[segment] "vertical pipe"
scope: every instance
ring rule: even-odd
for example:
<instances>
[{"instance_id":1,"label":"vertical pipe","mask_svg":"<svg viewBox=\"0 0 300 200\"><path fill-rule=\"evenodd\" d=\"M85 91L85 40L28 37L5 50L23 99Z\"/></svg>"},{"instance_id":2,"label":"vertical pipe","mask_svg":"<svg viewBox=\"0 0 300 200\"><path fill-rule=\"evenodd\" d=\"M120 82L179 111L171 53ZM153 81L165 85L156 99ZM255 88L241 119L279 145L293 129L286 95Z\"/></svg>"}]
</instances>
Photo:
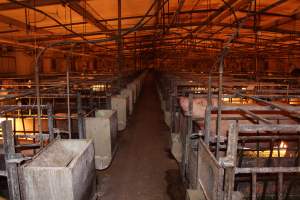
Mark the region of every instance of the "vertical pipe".
<instances>
[{"instance_id":1,"label":"vertical pipe","mask_svg":"<svg viewBox=\"0 0 300 200\"><path fill-rule=\"evenodd\" d=\"M189 154L189 150L191 145L190 142L191 138L190 140L192 134L193 124L192 120L193 108L193 94L189 94L189 100L188 98L189 103L188 106L189 104L188 110L189 108L188 115L188 127L186 141L186 152L185 152L186 154L185 159L186 165L188 164Z\"/></svg>"},{"instance_id":2,"label":"vertical pipe","mask_svg":"<svg viewBox=\"0 0 300 200\"><path fill-rule=\"evenodd\" d=\"M170 7L170 2L169 1L171 0L168 0L167 5L168 19L168 26L170 23L170 19L169 15Z\"/></svg>"},{"instance_id":3,"label":"vertical pipe","mask_svg":"<svg viewBox=\"0 0 300 200\"><path fill-rule=\"evenodd\" d=\"M139 71L143 70L142 69L142 63L143 65L142 58L142 43L140 40L139 49L140 47L139 56Z\"/></svg>"},{"instance_id":4,"label":"vertical pipe","mask_svg":"<svg viewBox=\"0 0 300 200\"><path fill-rule=\"evenodd\" d=\"M39 135L40 145L41 149L43 147L43 143L42 128L41 114L41 110L40 93L40 89L39 72L39 59L36 59L35 68L35 81L36 85L35 90L36 88L37 104L37 108L38 124L38 129Z\"/></svg>"},{"instance_id":5,"label":"vertical pipe","mask_svg":"<svg viewBox=\"0 0 300 200\"><path fill-rule=\"evenodd\" d=\"M258 63L258 54L257 50L258 40L258 34L257 29L258 21L257 16L258 18L257 13L257 0L255 0L254 3L254 11L256 14L254 16L254 26L253 26L255 34L255 52L256 50L255 55L255 80L257 81L259 77L257 76L259 75L258 72L259 71L258 66L259 68Z\"/></svg>"},{"instance_id":6,"label":"vertical pipe","mask_svg":"<svg viewBox=\"0 0 300 200\"><path fill-rule=\"evenodd\" d=\"M165 5L163 1L162 4L163 2L162 12L162 16L161 14L162 20L162 21L163 27L162 25L163 29L163 33L164 35L166 31L165 30Z\"/></svg>"},{"instance_id":7,"label":"vertical pipe","mask_svg":"<svg viewBox=\"0 0 300 200\"><path fill-rule=\"evenodd\" d=\"M159 13L160 4L160 0L156 0L156 19L154 20L156 20L155 24L156 24L157 27L159 23L159 19L160 11Z\"/></svg>"},{"instance_id":8,"label":"vertical pipe","mask_svg":"<svg viewBox=\"0 0 300 200\"><path fill-rule=\"evenodd\" d=\"M67 106L68 112L67 110L68 114L68 129L69 139L71 139L71 117L70 102L70 86L69 71L69 65L67 68L67 75L66 73L67 77L66 76L67 80Z\"/></svg>"},{"instance_id":9,"label":"vertical pipe","mask_svg":"<svg viewBox=\"0 0 300 200\"><path fill-rule=\"evenodd\" d=\"M177 85L175 82L173 86L171 86L175 89L173 90L174 92L171 96L171 104L170 102L171 106L170 104L171 110L170 108L171 120L171 132L173 133L175 130L175 118L177 110L176 111L177 105Z\"/></svg>"},{"instance_id":10,"label":"vertical pipe","mask_svg":"<svg viewBox=\"0 0 300 200\"><path fill-rule=\"evenodd\" d=\"M121 20L122 14L122 0L118 0L118 38L117 43L118 49L117 54L118 64L118 68L119 76L121 77L122 70L123 66L123 49L122 32L122 18Z\"/></svg>"},{"instance_id":11,"label":"vertical pipe","mask_svg":"<svg viewBox=\"0 0 300 200\"><path fill-rule=\"evenodd\" d=\"M223 70L224 60L224 56L223 54L220 61L219 70L219 82L218 99L218 103L217 120L217 128L216 135L217 133L216 144L216 159L218 160L220 155L219 154L220 146L219 141L220 143L221 126L221 121L222 113L221 115L222 107L222 96L223 90L222 92L223 76Z\"/></svg>"},{"instance_id":12,"label":"vertical pipe","mask_svg":"<svg viewBox=\"0 0 300 200\"><path fill-rule=\"evenodd\" d=\"M211 72L209 73L208 82L208 89L207 106L205 112L205 136L204 140L207 145L209 145L210 139L210 131L211 115L212 99L211 82L212 81L211 78Z\"/></svg>"},{"instance_id":13,"label":"vertical pipe","mask_svg":"<svg viewBox=\"0 0 300 200\"><path fill-rule=\"evenodd\" d=\"M137 40L136 36L137 38L136 32L134 32L134 36L135 40L134 45L134 63L135 71L137 71L137 49L136 51L137 47L137 43L136 45Z\"/></svg>"}]
</instances>

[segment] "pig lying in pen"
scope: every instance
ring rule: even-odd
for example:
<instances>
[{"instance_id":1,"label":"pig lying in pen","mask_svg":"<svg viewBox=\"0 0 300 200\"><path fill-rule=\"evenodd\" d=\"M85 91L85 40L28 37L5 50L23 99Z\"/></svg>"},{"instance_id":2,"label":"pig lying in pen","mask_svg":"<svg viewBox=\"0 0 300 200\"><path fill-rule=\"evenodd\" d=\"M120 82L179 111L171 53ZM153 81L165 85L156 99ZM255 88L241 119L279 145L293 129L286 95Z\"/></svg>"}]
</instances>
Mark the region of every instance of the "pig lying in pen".
<instances>
[{"instance_id":1,"label":"pig lying in pen","mask_svg":"<svg viewBox=\"0 0 300 200\"><path fill-rule=\"evenodd\" d=\"M205 111L207 104L207 98L196 98L191 101L193 101L192 112L193 117L197 117L202 118L205 116ZM187 97L180 97L179 99L179 103L184 112L188 112L189 108L189 98ZM212 106L217 106L217 99L212 99Z\"/></svg>"},{"instance_id":2,"label":"pig lying in pen","mask_svg":"<svg viewBox=\"0 0 300 200\"><path fill-rule=\"evenodd\" d=\"M245 113L238 110L238 108L246 110L249 110L250 107L254 108L259 111L261 116L268 118L272 118L269 122L273 124L297 124L296 121L288 118L284 119L276 118L276 115L278 118L278 114L271 113L266 110L266 106L259 104L235 104L221 103L225 107L232 107L232 109L236 111L227 112L222 112L222 118L228 118L221 120L221 135L226 137L230 124L235 121L239 124L257 124L257 120L255 120L250 116ZM195 98L191 101L193 101L192 112L192 116L195 118L205 118L205 111L207 104L207 98ZM189 109L189 99L186 97L179 97L179 103L183 111L187 113ZM214 136L216 132L216 123L217 119L216 112L211 115L210 130L211 136ZM200 129L204 130L204 120L200 120L196 122ZM212 99L212 107L217 107L217 99ZM231 120L235 118L240 118L238 120Z\"/></svg>"}]
</instances>

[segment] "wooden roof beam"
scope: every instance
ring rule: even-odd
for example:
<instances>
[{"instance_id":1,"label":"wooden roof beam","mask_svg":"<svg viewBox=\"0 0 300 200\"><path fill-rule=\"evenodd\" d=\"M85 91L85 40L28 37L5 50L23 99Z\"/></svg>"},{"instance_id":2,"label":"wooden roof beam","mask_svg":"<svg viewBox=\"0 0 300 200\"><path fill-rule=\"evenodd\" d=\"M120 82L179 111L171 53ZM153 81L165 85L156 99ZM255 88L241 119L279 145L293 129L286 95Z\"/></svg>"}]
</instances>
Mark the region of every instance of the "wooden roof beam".
<instances>
[{"instance_id":1,"label":"wooden roof beam","mask_svg":"<svg viewBox=\"0 0 300 200\"><path fill-rule=\"evenodd\" d=\"M79 2L67 0L63 0L61 1L67 3L68 6L73 10L83 17L84 17L92 24L98 28L102 31L104 31L108 32L108 35L112 36L116 36L115 33L111 33L108 31L110 31L108 27L93 16L93 14L80 5Z\"/></svg>"},{"instance_id":2,"label":"wooden roof beam","mask_svg":"<svg viewBox=\"0 0 300 200\"><path fill-rule=\"evenodd\" d=\"M32 32L34 32L42 34L53 34L52 32L42 29L38 29L34 26L29 25L23 22L10 17L6 16L0 14L0 22L3 23L10 25L19 29L27 31L28 30Z\"/></svg>"},{"instance_id":3,"label":"wooden roof beam","mask_svg":"<svg viewBox=\"0 0 300 200\"><path fill-rule=\"evenodd\" d=\"M24 1L19 1L20 3L25 4L32 7L35 6L33 7L47 6L51 5L60 4L62 3L61 0L22 0ZM5 3L0 3L0 11L11 10L16 9L20 9L25 8L22 5L13 3L12 2L9 2ZM81 1L79 0L69 0L72 1Z\"/></svg>"},{"instance_id":4,"label":"wooden roof beam","mask_svg":"<svg viewBox=\"0 0 300 200\"><path fill-rule=\"evenodd\" d=\"M62 40L74 38L78 37L78 35L72 34L66 34L64 35L54 35L50 37L44 37L30 38L19 40L19 42L32 42L36 41L41 42L45 41L58 40ZM271 28L267 29L262 27L258 27L257 31L275 33L279 33L285 35L295 34L300 35L300 31L294 30L289 30L278 28ZM174 24L170 27L171 29L175 28L179 28L195 26L199 26L201 24L205 24L202 22L192 22L188 23L180 23ZM87 36L93 36L107 34L110 32L114 32L118 30L114 29L113 29L109 31L104 31L88 32L80 35ZM144 27L139 30L141 31L151 31L161 27L160 25L156 26L150 25L148 26L144 26ZM224 23L219 23L217 24L211 24L214 26L222 26L228 28L232 28L236 26L234 24ZM241 30L253 30L253 26L247 25L241 26ZM125 28L121 30L124 31L128 30L128 28Z\"/></svg>"},{"instance_id":5,"label":"wooden roof beam","mask_svg":"<svg viewBox=\"0 0 300 200\"><path fill-rule=\"evenodd\" d=\"M282 25L287 24L300 19L300 12L298 12L292 15L288 18L283 18L276 20L264 25L261 25L262 28L267 29L272 29L270 28L278 27Z\"/></svg>"},{"instance_id":6,"label":"wooden roof beam","mask_svg":"<svg viewBox=\"0 0 300 200\"><path fill-rule=\"evenodd\" d=\"M196 28L191 31L191 33L196 33L207 27L207 25L211 24L216 21L220 22L222 21L229 16L232 15L230 7L238 9L239 8L244 5L246 5L244 4L250 1L248 0L230 0L226 2L228 3L222 5L218 10L214 12L206 18L207 19ZM180 44L189 38L190 34L189 32L181 41L180 40L178 44Z\"/></svg>"}]
</instances>

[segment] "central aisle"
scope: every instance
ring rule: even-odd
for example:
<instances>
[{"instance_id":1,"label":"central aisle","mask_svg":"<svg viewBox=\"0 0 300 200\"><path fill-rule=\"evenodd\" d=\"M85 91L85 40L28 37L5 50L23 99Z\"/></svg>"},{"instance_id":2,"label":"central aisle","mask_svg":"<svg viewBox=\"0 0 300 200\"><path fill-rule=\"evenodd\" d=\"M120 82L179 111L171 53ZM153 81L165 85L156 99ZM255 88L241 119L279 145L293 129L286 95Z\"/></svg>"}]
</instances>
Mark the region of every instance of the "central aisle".
<instances>
[{"instance_id":1,"label":"central aisle","mask_svg":"<svg viewBox=\"0 0 300 200\"><path fill-rule=\"evenodd\" d=\"M127 128L121 135L119 142L119 148L110 168L102 172L98 172L98 181L101 183L99 188L101 200L184 200L184 191L179 176L178 166L176 162L169 153L169 135L168 130L163 121L163 114L160 108L160 104L152 74L150 74L146 79L143 89Z\"/></svg>"}]
</instances>

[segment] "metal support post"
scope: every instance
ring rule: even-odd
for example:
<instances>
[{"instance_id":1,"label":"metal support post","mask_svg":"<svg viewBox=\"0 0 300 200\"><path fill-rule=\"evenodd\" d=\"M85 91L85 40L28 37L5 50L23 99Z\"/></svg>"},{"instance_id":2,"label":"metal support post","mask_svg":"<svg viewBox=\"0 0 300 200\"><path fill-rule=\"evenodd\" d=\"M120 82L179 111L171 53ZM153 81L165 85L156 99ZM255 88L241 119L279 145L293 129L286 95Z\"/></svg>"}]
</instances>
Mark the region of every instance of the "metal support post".
<instances>
[{"instance_id":1,"label":"metal support post","mask_svg":"<svg viewBox=\"0 0 300 200\"><path fill-rule=\"evenodd\" d=\"M13 162L10 162L10 160L16 158L14 140L12 128L12 122L7 120L1 123L3 135L4 145L5 160L7 175L7 179L9 192L9 196L11 200L20 200L20 190L19 185L18 170L17 163Z\"/></svg>"},{"instance_id":2,"label":"metal support post","mask_svg":"<svg viewBox=\"0 0 300 200\"><path fill-rule=\"evenodd\" d=\"M54 126L52 106L51 104L48 104L47 108L48 107L47 111L48 119L48 125L49 139L51 142L54 138L54 134L53 129Z\"/></svg>"},{"instance_id":3,"label":"metal support post","mask_svg":"<svg viewBox=\"0 0 300 200\"><path fill-rule=\"evenodd\" d=\"M79 139L81 139L85 138L84 133L83 121L82 110L82 103L80 94L78 91L77 96L77 107L78 121L77 119L78 125L78 129Z\"/></svg>"}]
</instances>

